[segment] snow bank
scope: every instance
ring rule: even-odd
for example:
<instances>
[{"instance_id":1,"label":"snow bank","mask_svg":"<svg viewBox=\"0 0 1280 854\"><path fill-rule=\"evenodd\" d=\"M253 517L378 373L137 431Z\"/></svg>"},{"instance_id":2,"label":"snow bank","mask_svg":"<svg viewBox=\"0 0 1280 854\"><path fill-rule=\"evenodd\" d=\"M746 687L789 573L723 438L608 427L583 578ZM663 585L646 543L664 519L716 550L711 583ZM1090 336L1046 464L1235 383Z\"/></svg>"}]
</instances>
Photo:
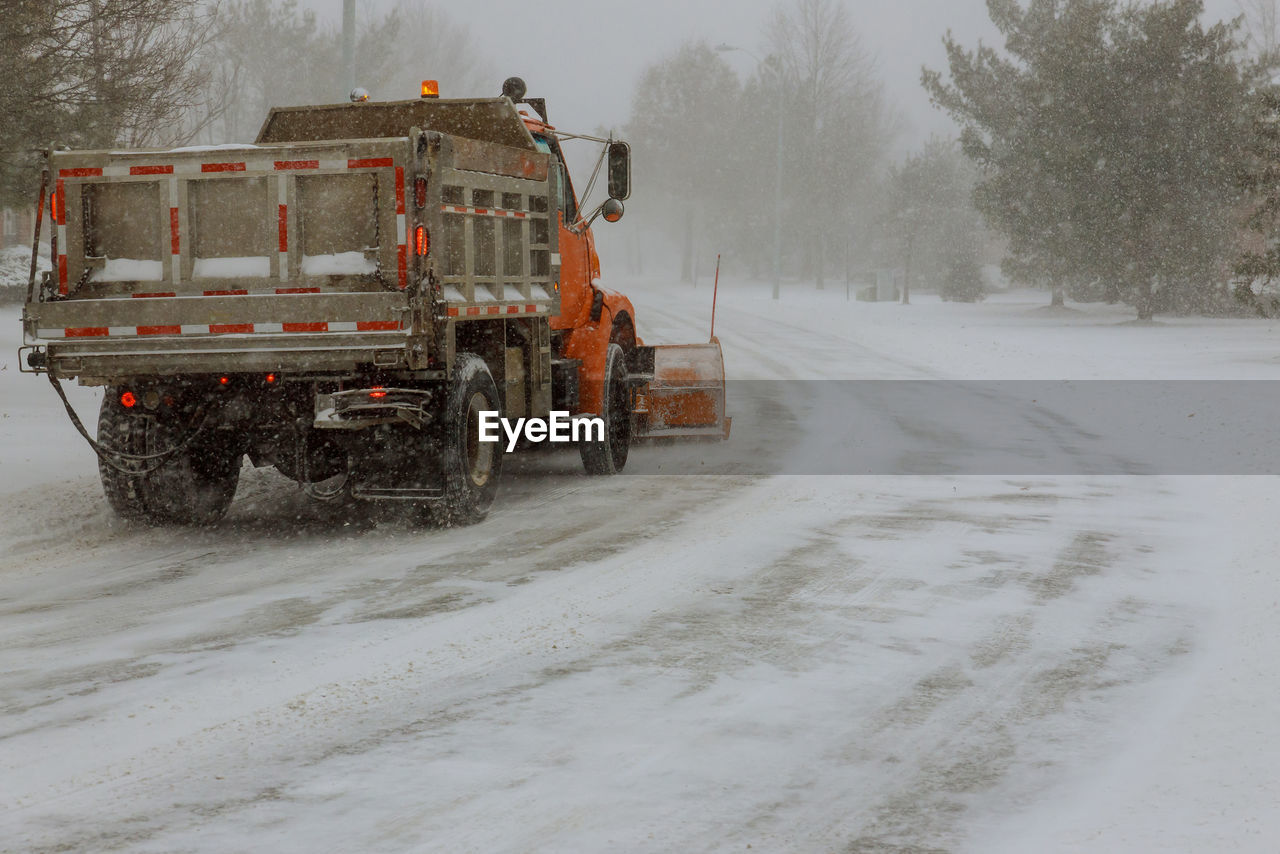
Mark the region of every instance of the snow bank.
<instances>
[{"instance_id":1,"label":"snow bank","mask_svg":"<svg viewBox=\"0 0 1280 854\"><path fill-rule=\"evenodd\" d=\"M1153 326L1133 326L1134 309L1124 305L1071 303L1066 310L1048 310L1049 294L1025 289L990 295L982 304L946 303L934 294L912 294L910 305L848 301L842 282L818 291L812 283L783 283L780 301L771 300L769 283L736 280L721 273L715 331L723 343L729 380L759 379L1153 380L1280 379L1280 320L1161 316ZM624 277L605 278L637 304L637 331L651 344L706 340L711 312L711 288ZM774 339L780 342L775 349L763 346Z\"/></svg>"}]
</instances>

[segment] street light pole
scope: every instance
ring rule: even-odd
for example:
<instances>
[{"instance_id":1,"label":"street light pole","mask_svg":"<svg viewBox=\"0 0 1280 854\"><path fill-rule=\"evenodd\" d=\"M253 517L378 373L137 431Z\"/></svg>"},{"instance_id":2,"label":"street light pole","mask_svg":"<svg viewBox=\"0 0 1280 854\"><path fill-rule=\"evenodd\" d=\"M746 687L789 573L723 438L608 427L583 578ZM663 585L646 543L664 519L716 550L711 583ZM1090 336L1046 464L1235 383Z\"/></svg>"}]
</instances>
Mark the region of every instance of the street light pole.
<instances>
[{"instance_id":1,"label":"street light pole","mask_svg":"<svg viewBox=\"0 0 1280 854\"><path fill-rule=\"evenodd\" d=\"M776 156L774 190L773 233L772 283L772 298L776 300L780 299L781 241L783 148L784 119L783 100L783 81L780 69L766 60L762 60L752 52L744 48L723 43L715 47L718 52L741 51L756 60L758 67L768 69L774 76L777 86L775 111L777 119L775 154ZM767 59L777 61L772 55Z\"/></svg>"},{"instance_id":2,"label":"street light pole","mask_svg":"<svg viewBox=\"0 0 1280 854\"><path fill-rule=\"evenodd\" d=\"M342 45L343 83L345 90L342 94L342 100L346 101L355 85L354 51L355 31L355 0L344 0L343 11Z\"/></svg>"}]
</instances>

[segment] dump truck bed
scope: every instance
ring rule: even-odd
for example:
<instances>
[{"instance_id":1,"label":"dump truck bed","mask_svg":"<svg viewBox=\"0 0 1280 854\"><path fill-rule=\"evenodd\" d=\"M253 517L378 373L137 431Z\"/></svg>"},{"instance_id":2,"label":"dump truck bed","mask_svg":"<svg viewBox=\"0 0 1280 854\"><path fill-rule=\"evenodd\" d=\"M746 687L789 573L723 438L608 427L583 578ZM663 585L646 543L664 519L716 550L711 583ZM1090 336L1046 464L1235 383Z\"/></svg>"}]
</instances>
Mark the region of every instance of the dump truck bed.
<instances>
[{"instance_id":1,"label":"dump truck bed","mask_svg":"<svg viewBox=\"0 0 1280 854\"><path fill-rule=\"evenodd\" d=\"M91 377L233 371L348 371L361 367L423 367L430 359L440 324L456 319L557 312L558 304L553 197L546 156L534 151L413 129L406 136L147 151L54 152L50 158L56 242L53 282L23 314L27 344L47 346L50 367L61 376Z\"/></svg>"}]
</instances>

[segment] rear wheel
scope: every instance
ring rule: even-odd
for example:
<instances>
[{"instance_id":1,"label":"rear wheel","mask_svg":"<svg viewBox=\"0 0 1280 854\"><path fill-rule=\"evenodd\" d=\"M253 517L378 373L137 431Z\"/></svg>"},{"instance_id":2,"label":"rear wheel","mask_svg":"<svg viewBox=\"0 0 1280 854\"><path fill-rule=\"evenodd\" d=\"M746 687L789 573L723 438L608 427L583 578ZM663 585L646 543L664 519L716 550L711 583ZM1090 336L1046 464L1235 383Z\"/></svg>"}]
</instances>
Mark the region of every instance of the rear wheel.
<instances>
[{"instance_id":1,"label":"rear wheel","mask_svg":"<svg viewBox=\"0 0 1280 854\"><path fill-rule=\"evenodd\" d=\"M235 437L216 430L201 436L146 478L145 496L148 508L154 521L182 524L206 525L216 522L225 515L236 493L243 454L231 445ZM184 435L151 422L150 453L159 453L182 442Z\"/></svg>"},{"instance_id":2,"label":"rear wheel","mask_svg":"<svg viewBox=\"0 0 1280 854\"><path fill-rule=\"evenodd\" d=\"M604 441L584 441L580 443L580 453L586 473L593 475L611 475L622 471L628 458L633 429L625 354L618 344L610 343L607 353L601 417L604 422Z\"/></svg>"},{"instance_id":3,"label":"rear wheel","mask_svg":"<svg viewBox=\"0 0 1280 854\"><path fill-rule=\"evenodd\" d=\"M97 441L105 450L137 455L146 454L147 438L146 419L133 414L120 403L119 390L108 388L101 405L98 422ZM119 470L100 457L98 463L100 476L108 503L117 515L128 520L145 520L148 514L143 495L145 476L128 473L129 470L141 470L145 465L112 458L111 462L127 471Z\"/></svg>"},{"instance_id":4,"label":"rear wheel","mask_svg":"<svg viewBox=\"0 0 1280 854\"><path fill-rule=\"evenodd\" d=\"M480 412L497 412L501 410L497 387L484 360L476 355L463 352L455 361L454 377L450 384L441 425L443 432L440 450L440 459L444 484L444 497L434 510L440 523L455 525L473 524L485 518L496 497L501 473L503 450L499 442L480 442Z\"/></svg>"},{"instance_id":5,"label":"rear wheel","mask_svg":"<svg viewBox=\"0 0 1280 854\"><path fill-rule=\"evenodd\" d=\"M232 445L233 437L213 432L202 435L155 470L150 470L160 461L130 461L111 457L110 451L136 455L155 455L183 442L187 437L184 432L163 426L154 418L135 412L121 404L116 390L108 390L99 414L98 441L108 453L106 460L99 459L99 470L107 500L114 511L123 518L161 524L211 524L224 516L237 490L242 453Z\"/></svg>"}]
</instances>

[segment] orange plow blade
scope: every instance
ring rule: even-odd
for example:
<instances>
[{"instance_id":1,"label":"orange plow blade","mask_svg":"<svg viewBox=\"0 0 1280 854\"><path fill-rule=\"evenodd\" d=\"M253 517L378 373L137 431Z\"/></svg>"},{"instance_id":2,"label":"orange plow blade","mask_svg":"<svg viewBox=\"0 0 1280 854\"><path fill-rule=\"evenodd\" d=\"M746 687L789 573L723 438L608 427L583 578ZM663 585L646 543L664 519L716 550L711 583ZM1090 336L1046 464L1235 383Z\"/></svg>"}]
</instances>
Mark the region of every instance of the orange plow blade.
<instances>
[{"instance_id":1,"label":"orange plow blade","mask_svg":"<svg viewBox=\"0 0 1280 854\"><path fill-rule=\"evenodd\" d=\"M652 378L637 391L636 438L691 438L728 439L732 419L726 415L726 389L723 356L719 341L713 337L710 343L702 344L656 346L651 348L653 355Z\"/></svg>"}]
</instances>

